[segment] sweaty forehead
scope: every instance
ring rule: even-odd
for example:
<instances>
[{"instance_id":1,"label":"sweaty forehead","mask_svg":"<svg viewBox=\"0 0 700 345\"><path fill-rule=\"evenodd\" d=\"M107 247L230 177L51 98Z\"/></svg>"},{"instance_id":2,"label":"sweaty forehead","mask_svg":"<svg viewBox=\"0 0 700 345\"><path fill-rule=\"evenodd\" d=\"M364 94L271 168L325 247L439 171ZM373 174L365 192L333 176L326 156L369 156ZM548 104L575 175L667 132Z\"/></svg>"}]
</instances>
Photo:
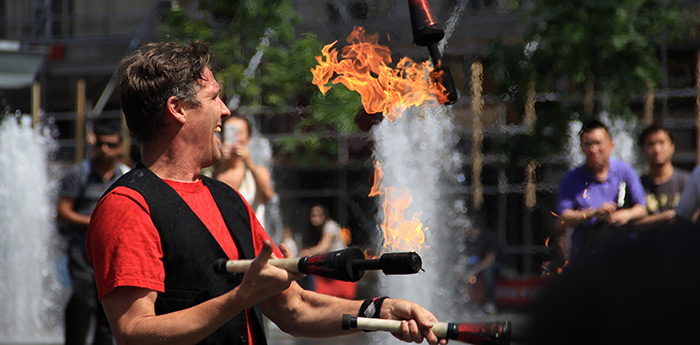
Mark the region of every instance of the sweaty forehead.
<instances>
[{"instance_id":1,"label":"sweaty forehead","mask_svg":"<svg viewBox=\"0 0 700 345\"><path fill-rule=\"evenodd\" d=\"M210 68L206 67L205 67L202 72L201 74L204 80L211 80L215 79L212 72Z\"/></svg>"},{"instance_id":2,"label":"sweaty forehead","mask_svg":"<svg viewBox=\"0 0 700 345\"><path fill-rule=\"evenodd\" d=\"M202 73L202 80L200 81L201 89L206 92L212 92L219 93L219 85L212 72L208 68L204 68L206 69Z\"/></svg>"}]
</instances>

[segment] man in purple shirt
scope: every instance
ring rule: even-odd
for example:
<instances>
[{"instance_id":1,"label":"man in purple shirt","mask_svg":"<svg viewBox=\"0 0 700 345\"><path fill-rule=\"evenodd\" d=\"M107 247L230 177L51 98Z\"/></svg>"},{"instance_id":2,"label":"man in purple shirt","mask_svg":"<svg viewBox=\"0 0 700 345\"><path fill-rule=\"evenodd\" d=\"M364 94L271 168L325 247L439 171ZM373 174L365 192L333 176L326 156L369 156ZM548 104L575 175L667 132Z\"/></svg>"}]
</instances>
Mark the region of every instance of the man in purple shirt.
<instances>
[{"instance_id":1,"label":"man in purple shirt","mask_svg":"<svg viewBox=\"0 0 700 345\"><path fill-rule=\"evenodd\" d=\"M585 123L579 133L581 148L586 158L586 162L566 174L560 186L557 201L557 210L564 228L575 228L571 240L571 249L574 256L595 252L606 241L618 234L622 226L647 215L645 193L639 178L631 166L627 163L609 158L615 145L607 127L599 121L593 120Z\"/></svg>"}]
</instances>

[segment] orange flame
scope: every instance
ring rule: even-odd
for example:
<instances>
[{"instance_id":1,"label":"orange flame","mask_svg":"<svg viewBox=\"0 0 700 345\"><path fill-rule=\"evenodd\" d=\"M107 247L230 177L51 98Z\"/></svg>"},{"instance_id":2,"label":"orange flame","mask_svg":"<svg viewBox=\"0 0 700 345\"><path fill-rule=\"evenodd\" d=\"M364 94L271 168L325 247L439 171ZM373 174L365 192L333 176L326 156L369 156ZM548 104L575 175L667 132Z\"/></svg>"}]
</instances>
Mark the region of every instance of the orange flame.
<instances>
[{"instance_id":1,"label":"orange flame","mask_svg":"<svg viewBox=\"0 0 700 345\"><path fill-rule=\"evenodd\" d=\"M447 91L440 83L435 81L441 79L439 73L431 75L433 70L432 63L428 60L422 63L417 63L406 57L400 59L395 68L387 66L392 61L390 51L387 47L378 44L378 35L365 35L365 30L361 27L356 27L346 40L350 45L343 47L340 53L343 60L338 61L338 51L333 48L337 41L327 45L322 50L322 56L315 57L319 65L311 69L313 76L313 82L324 95L332 87L327 85L330 81L334 84L343 83L349 90L358 92L361 96L363 107L367 113L383 113L387 120L393 121L401 116L402 112L409 107L421 105L425 101L436 100L442 103L447 103Z\"/></svg>"},{"instance_id":2,"label":"orange flame","mask_svg":"<svg viewBox=\"0 0 700 345\"><path fill-rule=\"evenodd\" d=\"M321 51L322 56L315 57L319 65L311 69L314 83L324 95L331 87L328 82L335 84L341 83L349 89L360 94L365 111L369 113L383 113L387 120L393 121L401 117L404 110L412 106L418 106L427 101L447 102L447 91L439 81L442 77L441 72L434 72L430 61L416 63L405 57L399 60L395 68L387 66L392 62L391 53L387 46L378 45L378 35L365 35L365 30L361 27L356 27L347 39L348 45L340 50L341 60L338 59L338 51L334 46L337 41L327 45ZM384 248L392 250L415 250L421 248L425 240L423 225L415 212L410 220L405 218L405 213L413 199L410 191L404 187L382 187L380 183L384 175L379 162L375 162L374 184L368 196L384 196L383 204L384 220L382 226L384 238Z\"/></svg>"},{"instance_id":3,"label":"orange flame","mask_svg":"<svg viewBox=\"0 0 700 345\"><path fill-rule=\"evenodd\" d=\"M369 196L384 195L384 200L383 204L384 220L381 226L384 238L384 248L392 250L416 250L421 249L425 240L425 236L424 231L426 230L415 212L410 220L405 218L405 213L407 209L412 201L412 196L408 188L404 187L395 188L393 187L381 187L381 182L383 175L379 162L375 161L374 183Z\"/></svg>"},{"instance_id":4,"label":"orange flame","mask_svg":"<svg viewBox=\"0 0 700 345\"><path fill-rule=\"evenodd\" d=\"M346 227L342 228L341 227L340 236L340 237L343 242L346 246L350 246L352 243L352 234L349 228L344 228Z\"/></svg>"},{"instance_id":5,"label":"orange flame","mask_svg":"<svg viewBox=\"0 0 700 345\"><path fill-rule=\"evenodd\" d=\"M376 259L377 257L377 255L375 251L369 248L366 248L363 252L366 260L367 259Z\"/></svg>"}]
</instances>

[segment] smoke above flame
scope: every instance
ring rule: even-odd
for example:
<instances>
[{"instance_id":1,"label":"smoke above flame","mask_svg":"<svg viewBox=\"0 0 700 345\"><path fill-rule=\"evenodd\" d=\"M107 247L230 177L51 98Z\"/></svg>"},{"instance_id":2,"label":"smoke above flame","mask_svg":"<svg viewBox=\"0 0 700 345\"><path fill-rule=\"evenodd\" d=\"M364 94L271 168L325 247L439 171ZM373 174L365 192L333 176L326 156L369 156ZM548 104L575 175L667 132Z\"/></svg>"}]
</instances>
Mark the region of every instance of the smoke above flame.
<instances>
[{"instance_id":1,"label":"smoke above flame","mask_svg":"<svg viewBox=\"0 0 700 345\"><path fill-rule=\"evenodd\" d=\"M442 72L433 73L432 63L428 60L422 63L417 63L407 57L402 57L394 68L388 66L392 61L390 48L378 44L378 34L366 35L363 27L356 27L347 38L348 45L340 49L340 56L344 59L338 60L338 50L334 47L337 41L327 45L321 50L322 56L315 57L319 65L311 69L313 76L313 82L324 95L331 87L328 83L336 84L341 83L350 90L358 92L361 96L364 109L368 113L383 113L387 120L393 121L401 117L403 111L410 106L417 106L426 101L438 101L442 103L447 103L447 91L438 81Z\"/></svg>"}]
</instances>

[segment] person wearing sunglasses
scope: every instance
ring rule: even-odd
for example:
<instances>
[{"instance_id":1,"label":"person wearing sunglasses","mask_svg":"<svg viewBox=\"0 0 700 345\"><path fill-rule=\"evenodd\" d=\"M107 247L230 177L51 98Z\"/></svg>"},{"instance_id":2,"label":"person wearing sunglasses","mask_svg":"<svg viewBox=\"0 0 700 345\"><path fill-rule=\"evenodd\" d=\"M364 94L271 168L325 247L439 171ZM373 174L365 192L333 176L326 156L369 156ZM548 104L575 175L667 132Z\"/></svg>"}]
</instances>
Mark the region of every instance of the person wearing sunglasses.
<instances>
[{"instance_id":1,"label":"person wearing sunglasses","mask_svg":"<svg viewBox=\"0 0 700 345\"><path fill-rule=\"evenodd\" d=\"M65 309L65 344L85 344L91 323L95 322L93 344L113 344L113 336L108 322L97 298L93 269L87 260L86 247L86 236L91 214L101 196L113 182L131 168L119 162L123 152L120 120L98 119L93 122L93 130L87 141L91 144L90 157L72 166L64 175L61 181L57 209L57 215L59 222L59 231L68 241L68 263L71 280L72 295Z\"/></svg>"}]
</instances>

